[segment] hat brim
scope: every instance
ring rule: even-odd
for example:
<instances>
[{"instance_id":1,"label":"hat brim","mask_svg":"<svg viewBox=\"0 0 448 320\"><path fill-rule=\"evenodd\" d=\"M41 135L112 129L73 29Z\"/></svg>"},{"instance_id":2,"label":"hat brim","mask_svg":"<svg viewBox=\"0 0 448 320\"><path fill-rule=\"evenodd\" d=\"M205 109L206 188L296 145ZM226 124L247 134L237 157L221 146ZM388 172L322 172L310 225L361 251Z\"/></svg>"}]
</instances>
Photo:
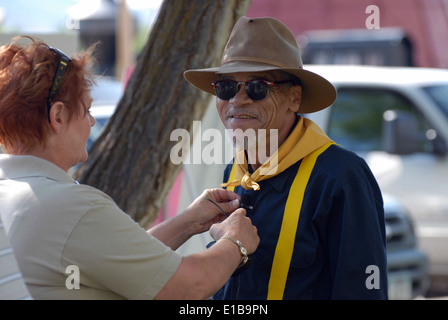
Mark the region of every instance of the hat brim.
<instances>
[{"instance_id":1,"label":"hat brim","mask_svg":"<svg viewBox=\"0 0 448 320\"><path fill-rule=\"evenodd\" d=\"M336 88L327 80L319 75L304 69L281 68L253 62L244 62L244 67L240 61L232 63L228 63L220 67L201 69L188 70L184 72L184 76L187 81L197 88L215 96L215 92L210 83L218 79L221 74L245 72L256 72L278 70L284 71L294 75L300 79L303 84L302 91L302 99L299 112L304 114L316 112L325 108L333 104L337 96Z\"/></svg>"}]
</instances>

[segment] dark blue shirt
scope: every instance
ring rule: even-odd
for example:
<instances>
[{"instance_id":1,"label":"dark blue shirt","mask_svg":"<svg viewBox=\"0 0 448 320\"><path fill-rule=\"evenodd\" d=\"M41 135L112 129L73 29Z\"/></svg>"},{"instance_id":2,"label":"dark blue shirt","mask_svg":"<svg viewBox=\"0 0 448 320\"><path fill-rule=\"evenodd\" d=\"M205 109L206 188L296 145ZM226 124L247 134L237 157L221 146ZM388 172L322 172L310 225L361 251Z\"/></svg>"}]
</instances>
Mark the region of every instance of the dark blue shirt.
<instances>
[{"instance_id":1,"label":"dark blue shirt","mask_svg":"<svg viewBox=\"0 0 448 320\"><path fill-rule=\"evenodd\" d=\"M385 228L382 195L375 179L364 160L352 152L335 145L333 145L318 157L306 188L297 230L294 249L284 294L284 299L387 299L387 273ZM260 191L246 190L240 186L235 188L235 192L241 195L243 204L253 206L253 210L248 210L248 215L258 230L260 245L252 257L254 262L238 276L232 277L227 283L213 298L229 300L236 299L266 299L272 264L289 190L302 161L298 162L280 174L259 183ZM375 289L370 286L372 273L368 266L373 266L379 275ZM232 165L228 164L224 174L224 181L227 182Z\"/></svg>"}]
</instances>

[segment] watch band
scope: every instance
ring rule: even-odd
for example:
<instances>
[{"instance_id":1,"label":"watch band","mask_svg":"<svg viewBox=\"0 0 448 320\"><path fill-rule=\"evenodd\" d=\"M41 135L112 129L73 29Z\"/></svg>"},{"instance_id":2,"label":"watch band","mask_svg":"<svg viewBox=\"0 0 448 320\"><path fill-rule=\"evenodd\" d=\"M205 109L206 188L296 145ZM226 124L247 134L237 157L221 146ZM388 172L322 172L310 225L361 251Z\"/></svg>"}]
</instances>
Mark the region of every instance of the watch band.
<instances>
[{"instance_id":1,"label":"watch band","mask_svg":"<svg viewBox=\"0 0 448 320\"><path fill-rule=\"evenodd\" d=\"M232 238L227 236L224 236L220 239L226 239L231 241L237 245L239 249L240 253L242 257L242 260L239 266L237 267L240 267L244 265L248 260L248 255L247 250L242 244L239 240L236 240Z\"/></svg>"}]
</instances>

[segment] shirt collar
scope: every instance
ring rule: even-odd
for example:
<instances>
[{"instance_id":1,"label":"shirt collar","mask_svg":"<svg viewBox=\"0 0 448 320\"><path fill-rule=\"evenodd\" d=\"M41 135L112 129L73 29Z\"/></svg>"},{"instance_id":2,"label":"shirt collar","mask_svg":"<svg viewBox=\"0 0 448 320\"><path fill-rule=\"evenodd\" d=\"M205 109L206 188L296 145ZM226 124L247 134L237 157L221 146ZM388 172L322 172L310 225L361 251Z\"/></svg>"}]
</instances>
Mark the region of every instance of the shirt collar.
<instances>
[{"instance_id":1,"label":"shirt collar","mask_svg":"<svg viewBox=\"0 0 448 320\"><path fill-rule=\"evenodd\" d=\"M282 192L284 189L285 184L288 177L288 174L279 174L272 176L272 177L260 182L261 187L264 183L271 185L272 188L278 192ZM249 164L248 169L251 174L255 171L253 169ZM290 169L289 167L286 171L287 171L291 170ZM246 160L247 158L247 153L245 150L246 154Z\"/></svg>"},{"instance_id":2,"label":"shirt collar","mask_svg":"<svg viewBox=\"0 0 448 320\"><path fill-rule=\"evenodd\" d=\"M261 186L263 182L267 184L270 184L273 189L280 193L284 191L285 185L289 175L287 174L289 168L288 167L287 171L277 175L273 176L273 177L260 182Z\"/></svg>"},{"instance_id":3,"label":"shirt collar","mask_svg":"<svg viewBox=\"0 0 448 320\"><path fill-rule=\"evenodd\" d=\"M0 154L0 180L11 179L16 179L43 176L59 182L76 183L76 181L63 170L54 164L44 159L38 157L27 155L16 155Z\"/></svg>"}]
</instances>

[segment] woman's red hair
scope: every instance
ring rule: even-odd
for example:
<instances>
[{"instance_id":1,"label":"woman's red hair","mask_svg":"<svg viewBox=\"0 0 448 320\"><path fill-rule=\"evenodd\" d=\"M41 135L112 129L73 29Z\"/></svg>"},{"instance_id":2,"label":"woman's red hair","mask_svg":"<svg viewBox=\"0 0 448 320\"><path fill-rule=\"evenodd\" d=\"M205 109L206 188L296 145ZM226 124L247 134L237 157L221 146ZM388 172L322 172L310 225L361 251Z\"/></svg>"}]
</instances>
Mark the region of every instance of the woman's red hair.
<instances>
[{"instance_id":1,"label":"woman's red hair","mask_svg":"<svg viewBox=\"0 0 448 320\"><path fill-rule=\"evenodd\" d=\"M16 37L11 44L0 47L0 142L7 152L25 152L30 150L37 144L45 144L49 128L47 109L47 99L59 61L59 56L49 49L48 45L41 41L30 37L17 37L30 39L32 43L27 46L21 46L16 43ZM82 92L90 89L93 81L93 75L91 69L93 58L92 54L93 46L86 51L76 55L68 65L61 84L53 102L62 101L68 109L70 117L80 110Z\"/></svg>"}]
</instances>

